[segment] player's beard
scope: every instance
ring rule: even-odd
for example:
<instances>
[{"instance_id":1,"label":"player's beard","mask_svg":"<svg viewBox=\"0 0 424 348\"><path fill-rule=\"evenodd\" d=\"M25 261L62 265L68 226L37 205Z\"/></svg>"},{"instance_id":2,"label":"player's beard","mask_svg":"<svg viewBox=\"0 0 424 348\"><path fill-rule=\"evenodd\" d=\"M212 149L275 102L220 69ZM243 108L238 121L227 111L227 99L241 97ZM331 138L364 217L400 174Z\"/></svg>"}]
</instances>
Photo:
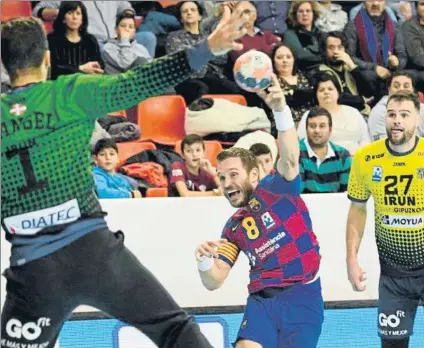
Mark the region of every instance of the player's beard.
<instances>
[{"instance_id":1,"label":"player's beard","mask_svg":"<svg viewBox=\"0 0 424 348\"><path fill-rule=\"evenodd\" d=\"M392 128L386 128L386 132L389 140L391 144L399 146L400 145L402 145L408 142L415 134L415 130L408 130L404 128L402 133L402 137L400 138L394 139L392 135Z\"/></svg>"},{"instance_id":2,"label":"player's beard","mask_svg":"<svg viewBox=\"0 0 424 348\"><path fill-rule=\"evenodd\" d=\"M224 193L225 196L233 207L238 208L244 207L247 206L250 199L254 191L254 189L252 185L248 179L247 179L240 185L234 185L234 184L227 188L225 188ZM232 201L230 195L227 193L232 191L234 190L238 190L241 197L242 198L236 201Z\"/></svg>"}]
</instances>

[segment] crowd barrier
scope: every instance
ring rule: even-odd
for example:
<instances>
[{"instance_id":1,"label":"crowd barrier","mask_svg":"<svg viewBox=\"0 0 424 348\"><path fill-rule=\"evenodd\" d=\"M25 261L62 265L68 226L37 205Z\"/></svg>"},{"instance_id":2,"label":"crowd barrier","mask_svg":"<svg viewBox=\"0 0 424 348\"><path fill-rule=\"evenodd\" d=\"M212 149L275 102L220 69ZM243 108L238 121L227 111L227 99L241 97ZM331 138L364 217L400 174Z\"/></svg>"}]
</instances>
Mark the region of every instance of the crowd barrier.
<instances>
[{"instance_id":1,"label":"crowd barrier","mask_svg":"<svg viewBox=\"0 0 424 348\"><path fill-rule=\"evenodd\" d=\"M125 244L138 258L147 267L152 271L182 307L193 309L202 328L215 347L229 347L238 329L247 295L248 271L248 259L242 254L225 283L218 291L209 292L201 285L194 256L195 247L202 241L219 238L224 224L235 210L223 197L199 198L164 198L129 200L104 200L100 203L108 213L107 220L111 230L122 230L125 234ZM324 299L328 306L339 309L327 309L325 329L319 347L340 347L353 340L359 332L369 330L369 344L346 345L350 347L378 347L375 308L355 308L376 300L379 271L379 265L374 236L374 213L372 201L368 203L368 218L365 232L359 255L359 262L368 275L367 290L360 293L353 291L348 281L345 260L345 240L346 220L350 202L344 193L307 195L303 197L310 211L313 224L321 246L322 262L320 273L322 281ZM97 309L81 306L74 315L80 320L68 320L61 334L57 347L142 348L154 347L145 336L127 325L112 319L98 319L98 315L91 316ZM7 268L10 245L3 239L1 245L1 269ZM3 304L5 293L5 279L1 278L1 303ZM424 330L416 330L416 336L424 342ZM422 316L418 324L424 328ZM345 303L350 309L340 309ZM76 345L75 339L82 341Z\"/></svg>"},{"instance_id":2,"label":"crowd barrier","mask_svg":"<svg viewBox=\"0 0 424 348\"><path fill-rule=\"evenodd\" d=\"M228 306L244 305L247 295L248 273L249 268L247 256L241 255L222 288L213 292L207 291L201 284L194 256L194 250L201 241L219 239L225 223L235 210L229 204L224 197L204 197L200 198L164 198L129 200L101 200L104 210L108 212L107 221L111 230L122 230L125 235L125 244L145 266L149 268L183 307ZM373 300L377 298L377 285L379 273L379 265L374 237L374 227L373 207L370 200L367 225L360 251L359 259L369 278L367 290L361 293L353 292L347 277L345 261L345 240L346 220L350 202L344 193L338 194L325 194L303 195L304 199L310 211L313 225L321 246L322 262L320 273L322 279L324 300L332 301ZM1 245L1 265L2 269L8 266L8 257L10 253L10 245L3 239ZM1 291L1 299L3 304L5 291ZM3 277L1 283L4 290L5 279ZM80 311L93 309L80 307Z\"/></svg>"}]
</instances>

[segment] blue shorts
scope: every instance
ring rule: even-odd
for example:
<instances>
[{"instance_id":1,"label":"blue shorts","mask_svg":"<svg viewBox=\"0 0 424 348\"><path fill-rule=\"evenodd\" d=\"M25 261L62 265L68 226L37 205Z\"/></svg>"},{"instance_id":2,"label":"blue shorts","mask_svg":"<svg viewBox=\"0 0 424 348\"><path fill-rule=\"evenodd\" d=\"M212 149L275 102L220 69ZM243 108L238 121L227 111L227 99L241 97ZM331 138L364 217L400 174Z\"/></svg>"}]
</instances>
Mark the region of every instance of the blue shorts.
<instances>
[{"instance_id":1,"label":"blue shorts","mask_svg":"<svg viewBox=\"0 0 424 348\"><path fill-rule=\"evenodd\" d=\"M297 284L285 289L271 289L276 293L268 297L269 291L262 291L249 296L241 325L236 342L243 339L253 341L260 344L265 348L316 348L321 333L324 316L324 304L321 291L321 283L319 278L311 284Z\"/></svg>"}]
</instances>

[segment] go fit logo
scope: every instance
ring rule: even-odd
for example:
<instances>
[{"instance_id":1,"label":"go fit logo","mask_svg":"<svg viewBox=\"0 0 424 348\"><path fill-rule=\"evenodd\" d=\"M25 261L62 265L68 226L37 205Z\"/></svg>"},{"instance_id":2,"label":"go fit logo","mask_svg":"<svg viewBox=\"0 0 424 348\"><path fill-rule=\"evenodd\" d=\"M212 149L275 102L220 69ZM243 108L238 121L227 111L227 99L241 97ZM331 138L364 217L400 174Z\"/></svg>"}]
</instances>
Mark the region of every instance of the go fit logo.
<instances>
[{"instance_id":1,"label":"go fit logo","mask_svg":"<svg viewBox=\"0 0 424 348\"><path fill-rule=\"evenodd\" d=\"M41 317L35 322L28 322L23 324L20 320L13 318L8 321L5 328L7 334L10 338L14 338L19 339L23 338L29 341L33 341L40 337L43 327L50 327L50 318Z\"/></svg>"},{"instance_id":2,"label":"go fit logo","mask_svg":"<svg viewBox=\"0 0 424 348\"><path fill-rule=\"evenodd\" d=\"M379 325L382 327L386 327L388 326L392 328L396 328L399 326L401 318L405 318L405 312L397 309L396 314L387 315L383 313L380 313L378 317L379 321Z\"/></svg>"}]
</instances>

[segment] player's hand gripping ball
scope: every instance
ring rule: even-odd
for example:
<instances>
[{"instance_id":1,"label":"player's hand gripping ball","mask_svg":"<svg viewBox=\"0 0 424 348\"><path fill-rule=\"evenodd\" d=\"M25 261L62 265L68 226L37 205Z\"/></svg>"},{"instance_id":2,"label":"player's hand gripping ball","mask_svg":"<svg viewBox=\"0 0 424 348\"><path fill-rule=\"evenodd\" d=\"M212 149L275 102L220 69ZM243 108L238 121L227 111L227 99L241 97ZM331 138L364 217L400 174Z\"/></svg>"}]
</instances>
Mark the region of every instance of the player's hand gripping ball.
<instances>
[{"instance_id":1,"label":"player's hand gripping ball","mask_svg":"<svg viewBox=\"0 0 424 348\"><path fill-rule=\"evenodd\" d=\"M239 57L235 62L233 71L236 83L243 89L247 91L256 93L267 88L272 82L273 67L271 59L265 53L255 50L250 50Z\"/></svg>"}]
</instances>

